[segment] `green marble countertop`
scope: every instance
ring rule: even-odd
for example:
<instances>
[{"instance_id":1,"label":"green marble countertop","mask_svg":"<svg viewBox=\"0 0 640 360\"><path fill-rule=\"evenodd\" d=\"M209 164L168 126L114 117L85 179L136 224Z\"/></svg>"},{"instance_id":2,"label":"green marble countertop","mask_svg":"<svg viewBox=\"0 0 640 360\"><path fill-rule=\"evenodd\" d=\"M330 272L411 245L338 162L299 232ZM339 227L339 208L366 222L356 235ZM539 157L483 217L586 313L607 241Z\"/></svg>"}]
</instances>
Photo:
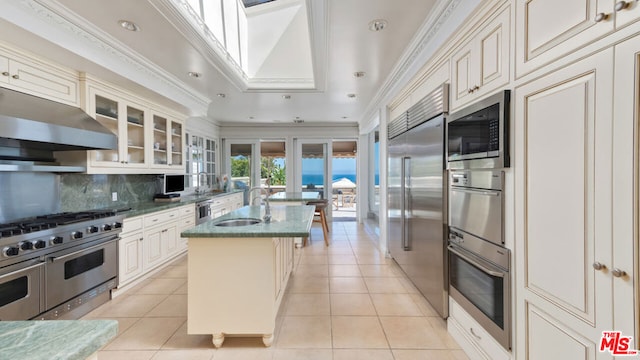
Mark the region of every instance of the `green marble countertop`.
<instances>
[{"instance_id":1,"label":"green marble countertop","mask_svg":"<svg viewBox=\"0 0 640 360\"><path fill-rule=\"evenodd\" d=\"M228 219L249 218L262 219L265 213L264 206L246 206L231 212L215 219L196 226L181 233L181 237L196 238L235 238L262 237L266 238L281 237L309 237L315 206L293 206L279 205L277 206L271 206L271 211L272 219L271 223L261 223L253 225L231 227L221 226L216 226L217 223Z\"/></svg>"},{"instance_id":2,"label":"green marble countertop","mask_svg":"<svg viewBox=\"0 0 640 360\"><path fill-rule=\"evenodd\" d=\"M120 213L126 217L133 217L170 209L177 207L199 202L199 201L208 200L220 196L229 195L238 192L243 192L241 191L233 191L229 192L212 192L196 195L196 194L181 196L180 201L172 202L159 202L149 201L136 203L128 205L132 209Z\"/></svg>"},{"instance_id":3,"label":"green marble countertop","mask_svg":"<svg viewBox=\"0 0 640 360\"><path fill-rule=\"evenodd\" d=\"M37 360L84 360L96 352L117 335L118 324L117 320L53 320L51 321L0 321L0 359L11 359L18 360L22 359Z\"/></svg>"},{"instance_id":4,"label":"green marble countertop","mask_svg":"<svg viewBox=\"0 0 640 360\"><path fill-rule=\"evenodd\" d=\"M297 201L298 202L302 201L315 200L319 198L320 192L279 192L270 196L269 199L270 201L279 202L289 201L293 202Z\"/></svg>"}]
</instances>

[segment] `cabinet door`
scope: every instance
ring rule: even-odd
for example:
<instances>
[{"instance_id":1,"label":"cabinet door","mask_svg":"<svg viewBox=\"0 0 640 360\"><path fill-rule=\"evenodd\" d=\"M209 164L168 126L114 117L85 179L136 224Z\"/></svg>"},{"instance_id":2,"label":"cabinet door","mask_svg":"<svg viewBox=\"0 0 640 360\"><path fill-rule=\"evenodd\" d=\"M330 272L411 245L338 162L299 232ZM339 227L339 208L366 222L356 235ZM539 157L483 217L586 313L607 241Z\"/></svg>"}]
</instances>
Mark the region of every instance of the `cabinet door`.
<instances>
[{"instance_id":1,"label":"cabinet door","mask_svg":"<svg viewBox=\"0 0 640 360\"><path fill-rule=\"evenodd\" d=\"M595 347L604 331L612 328L612 277L608 268L611 264L612 230L611 217L612 205L612 130L613 50L609 49L515 89L515 143L516 162L521 165L515 168L516 236L516 310L517 358L527 359L566 358L596 359L602 356ZM593 265L599 263L606 266L597 271Z\"/></svg>"},{"instance_id":2,"label":"cabinet door","mask_svg":"<svg viewBox=\"0 0 640 360\"><path fill-rule=\"evenodd\" d=\"M282 252L281 245L282 247L282 242L280 238L273 238L274 248L274 281L275 279L274 288L275 300L279 298L282 288L282 281L283 261Z\"/></svg>"},{"instance_id":3,"label":"cabinet door","mask_svg":"<svg viewBox=\"0 0 640 360\"><path fill-rule=\"evenodd\" d=\"M179 240L177 235L176 226L172 226L167 228L163 234L164 238L163 238L165 246L166 252L166 256L170 256L176 254L178 250L178 240Z\"/></svg>"},{"instance_id":4,"label":"cabinet door","mask_svg":"<svg viewBox=\"0 0 640 360\"><path fill-rule=\"evenodd\" d=\"M621 331L627 336L632 336L635 343L630 347L637 350L639 346L637 338L640 331L638 288L638 273L639 255L638 234L635 229L638 219L639 200L638 193L634 191L640 182L638 171L640 160L639 130L638 126L640 119L638 112L640 105L640 35L615 46L615 79L613 120L614 124L613 141L613 182L614 186L613 197L613 260L610 268L624 271L626 275L613 278L614 306L614 329Z\"/></svg>"},{"instance_id":5,"label":"cabinet door","mask_svg":"<svg viewBox=\"0 0 640 360\"><path fill-rule=\"evenodd\" d=\"M118 137L118 149L112 150L98 150L90 151L90 160L92 166L103 167L111 167L120 165L121 158L119 149L122 148L123 136L120 131L120 115L123 109L122 101L116 98L104 96L94 91L90 91L89 96L89 103L87 108L87 112L95 117L98 122Z\"/></svg>"},{"instance_id":6,"label":"cabinet door","mask_svg":"<svg viewBox=\"0 0 640 360\"><path fill-rule=\"evenodd\" d=\"M629 1L617 0L615 10L616 8L615 18L616 28L620 28L624 26L628 25L639 20L640 18L640 3L637 1ZM624 3L624 8L621 7ZM617 5L620 4L620 7Z\"/></svg>"},{"instance_id":7,"label":"cabinet door","mask_svg":"<svg viewBox=\"0 0 640 360\"><path fill-rule=\"evenodd\" d=\"M9 83L19 89L34 95L57 101L77 106L78 102L78 84L77 80L66 78L57 74L52 71L47 71L41 67L10 59L9 62Z\"/></svg>"},{"instance_id":8,"label":"cabinet door","mask_svg":"<svg viewBox=\"0 0 640 360\"><path fill-rule=\"evenodd\" d=\"M142 248L143 235L139 232L122 237L119 242L119 274L118 272L120 286L125 284L142 273L143 269Z\"/></svg>"},{"instance_id":9,"label":"cabinet door","mask_svg":"<svg viewBox=\"0 0 640 360\"><path fill-rule=\"evenodd\" d=\"M613 0L595 1L573 0L530 0L526 1L516 1L516 73L518 77L530 72L581 47L614 30ZM601 13L608 16L597 22L595 17Z\"/></svg>"},{"instance_id":10,"label":"cabinet door","mask_svg":"<svg viewBox=\"0 0 640 360\"><path fill-rule=\"evenodd\" d=\"M124 146L121 149L121 163L128 167L142 167L146 164L145 157L145 124L147 120L145 117L145 111L136 106L127 105L126 110L122 134L123 138L124 138L122 142Z\"/></svg>"},{"instance_id":11,"label":"cabinet door","mask_svg":"<svg viewBox=\"0 0 640 360\"><path fill-rule=\"evenodd\" d=\"M145 232L144 241L144 267L145 271L149 270L158 264L163 260L163 246L162 246L164 234L167 230L163 228L156 228Z\"/></svg>"},{"instance_id":12,"label":"cabinet door","mask_svg":"<svg viewBox=\"0 0 640 360\"><path fill-rule=\"evenodd\" d=\"M5 84L9 83L10 76L9 69L9 60L7 57L3 56L0 55L0 83L4 83Z\"/></svg>"},{"instance_id":13,"label":"cabinet door","mask_svg":"<svg viewBox=\"0 0 640 360\"><path fill-rule=\"evenodd\" d=\"M452 71L451 108L455 109L480 97L492 92L509 82L509 42L510 20L510 7L506 7L493 19L483 26L476 36L467 44L458 50L452 57Z\"/></svg>"},{"instance_id":14,"label":"cabinet door","mask_svg":"<svg viewBox=\"0 0 640 360\"><path fill-rule=\"evenodd\" d=\"M184 127L182 123L174 120L170 122L170 130L169 139L170 143L168 147L170 151L170 164L172 168L184 168L184 157L185 155L183 150L184 146L183 142L184 134Z\"/></svg>"}]
</instances>

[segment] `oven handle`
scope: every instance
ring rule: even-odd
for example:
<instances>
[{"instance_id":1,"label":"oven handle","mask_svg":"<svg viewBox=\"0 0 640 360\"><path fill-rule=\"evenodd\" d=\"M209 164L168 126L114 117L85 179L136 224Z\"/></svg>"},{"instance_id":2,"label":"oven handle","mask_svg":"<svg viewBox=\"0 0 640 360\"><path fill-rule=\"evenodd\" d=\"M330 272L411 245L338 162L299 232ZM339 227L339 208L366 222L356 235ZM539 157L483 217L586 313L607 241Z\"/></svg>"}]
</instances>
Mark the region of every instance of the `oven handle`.
<instances>
[{"instance_id":1,"label":"oven handle","mask_svg":"<svg viewBox=\"0 0 640 360\"><path fill-rule=\"evenodd\" d=\"M107 244L117 240L119 236L115 235L112 239L109 240L93 246L80 250L64 255L60 256L48 257L48 258L52 263L72 257L81 253L103 247Z\"/></svg>"},{"instance_id":2,"label":"oven handle","mask_svg":"<svg viewBox=\"0 0 640 360\"><path fill-rule=\"evenodd\" d=\"M44 262L37 262L39 263L11 272L6 274L0 275L0 280L20 273L23 272L33 269L37 267L43 266L46 263Z\"/></svg>"},{"instance_id":3,"label":"oven handle","mask_svg":"<svg viewBox=\"0 0 640 360\"><path fill-rule=\"evenodd\" d=\"M481 264L477 261L455 249L456 248L450 245L449 244L448 249L449 251L457 256L458 256L467 261L481 270L490 275L497 277L504 278L505 274L501 271L497 271L489 268L488 267Z\"/></svg>"},{"instance_id":4,"label":"oven handle","mask_svg":"<svg viewBox=\"0 0 640 360\"><path fill-rule=\"evenodd\" d=\"M463 188L452 186L451 190L453 191L457 191L476 194L482 195L495 196L499 196L501 195L501 191L493 190L479 190L467 188Z\"/></svg>"}]
</instances>

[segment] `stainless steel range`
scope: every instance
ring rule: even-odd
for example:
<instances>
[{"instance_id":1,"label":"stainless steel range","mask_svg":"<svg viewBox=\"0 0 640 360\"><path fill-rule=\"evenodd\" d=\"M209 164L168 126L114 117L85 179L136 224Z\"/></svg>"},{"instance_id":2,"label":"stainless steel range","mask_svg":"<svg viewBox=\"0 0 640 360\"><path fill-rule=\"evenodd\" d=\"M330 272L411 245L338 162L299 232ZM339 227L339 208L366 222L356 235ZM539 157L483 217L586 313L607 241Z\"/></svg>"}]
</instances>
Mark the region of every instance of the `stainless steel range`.
<instances>
[{"instance_id":1,"label":"stainless steel range","mask_svg":"<svg viewBox=\"0 0 640 360\"><path fill-rule=\"evenodd\" d=\"M0 320L53 319L69 319L78 318L109 299L110 295L109 290L117 286L117 243L122 227L123 216L114 210L100 210L74 213L61 213L30 218L6 224L0 224Z\"/></svg>"}]
</instances>

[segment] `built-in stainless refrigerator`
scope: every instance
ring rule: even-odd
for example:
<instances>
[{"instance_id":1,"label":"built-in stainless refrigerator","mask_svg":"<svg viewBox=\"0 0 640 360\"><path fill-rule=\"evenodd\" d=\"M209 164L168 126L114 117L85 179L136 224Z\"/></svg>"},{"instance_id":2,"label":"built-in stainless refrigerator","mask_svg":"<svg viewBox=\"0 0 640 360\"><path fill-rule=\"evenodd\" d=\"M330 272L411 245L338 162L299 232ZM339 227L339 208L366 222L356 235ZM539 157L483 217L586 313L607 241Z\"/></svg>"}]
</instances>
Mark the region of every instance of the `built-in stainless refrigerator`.
<instances>
[{"instance_id":1,"label":"built-in stainless refrigerator","mask_svg":"<svg viewBox=\"0 0 640 360\"><path fill-rule=\"evenodd\" d=\"M444 117L448 109L448 86L443 85L411 108L401 116L389 123L388 130L388 250L393 258L438 313L445 319L448 315L448 294L446 252L447 177L445 173L444 144L446 123Z\"/></svg>"}]
</instances>

